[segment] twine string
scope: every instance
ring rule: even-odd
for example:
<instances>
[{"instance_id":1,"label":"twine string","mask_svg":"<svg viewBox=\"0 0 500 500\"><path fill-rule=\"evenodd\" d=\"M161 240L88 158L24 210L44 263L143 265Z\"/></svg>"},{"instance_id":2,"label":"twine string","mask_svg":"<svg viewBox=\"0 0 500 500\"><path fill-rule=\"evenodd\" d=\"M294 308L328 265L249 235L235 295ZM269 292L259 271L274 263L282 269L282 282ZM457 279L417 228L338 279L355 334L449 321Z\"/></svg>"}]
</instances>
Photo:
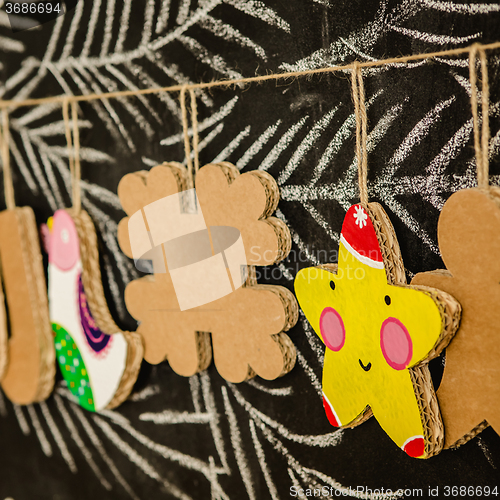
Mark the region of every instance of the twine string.
<instances>
[{"instance_id":1,"label":"twine string","mask_svg":"<svg viewBox=\"0 0 500 500\"><path fill-rule=\"evenodd\" d=\"M352 97L354 105L356 128L356 156L358 167L358 179L360 198L361 204L368 205L367 172L367 116L365 102L365 96L362 72L359 62L355 62L351 73L352 93Z\"/></svg>"},{"instance_id":2,"label":"twine string","mask_svg":"<svg viewBox=\"0 0 500 500\"><path fill-rule=\"evenodd\" d=\"M360 198L363 204L368 200L366 185L367 171L366 136L367 122L361 68L376 67L393 64L402 64L418 60L428 60L439 57L469 54L469 63L471 87L471 103L474 126L474 142L478 172L478 185L483 187L488 185L488 161L489 125L488 109L489 103L489 92L486 51L500 48L500 41L489 44L475 44L468 47L365 62L300 71L286 72L253 77L223 80L193 84L175 85L166 87L130 90L75 96L53 96L44 98L17 100L0 100L0 108L3 112L2 117L3 139L0 144L4 166L4 175L10 176L8 128L8 117L5 113L7 109L51 103L62 103L66 127L66 136L69 150L72 150L69 128L68 101L72 104L74 151L69 157L73 188L73 205L79 211L81 206L80 181L79 135L76 103L82 101L90 101L122 97L180 91L184 141L190 184L194 187L194 176L199 168L198 151L198 134L195 89L207 89L215 87L228 87L272 80L289 79L310 75L346 71L352 71L353 99L355 104L357 145L356 150L359 172ZM480 135L477 106L476 73L475 66L478 52L480 57L482 80L482 116L483 124ZM194 171L188 132L188 121L185 100L186 89L190 91L193 134ZM6 202L13 206L13 188L6 187Z\"/></svg>"},{"instance_id":3,"label":"twine string","mask_svg":"<svg viewBox=\"0 0 500 500\"><path fill-rule=\"evenodd\" d=\"M190 189L194 188L193 168L191 157L191 147L188 132L189 127L188 122L187 112L185 100L185 94L188 87L189 86L185 85L181 88L180 95L180 99L182 119L183 132L184 142L185 156L187 165L188 177L188 188Z\"/></svg>"},{"instance_id":4,"label":"twine string","mask_svg":"<svg viewBox=\"0 0 500 500\"><path fill-rule=\"evenodd\" d=\"M70 178L71 186L73 186L74 168L74 155L73 151L72 138L71 123L69 117L69 100L67 97L63 102L62 110L65 127L65 135L67 143L67 151L69 162Z\"/></svg>"},{"instance_id":5,"label":"twine string","mask_svg":"<svg viewBox=\"0 0 500 500\"><path fill-rule=\"evenodd\" d=\"M113 98L154 94L165 92L177 92L188 89L207 89L215 87L228 87L274 80L291 80L299 77L317 74L330 73L342 71L349 71L353 70L353 64L343 65L319 68L311 70L307 70L287 72L235 79L230 79L183 85L175 85L164 87L120 91L74 96L68 96L71 102L100 100ZM372 61L366 61L358 63L361 68L378 67L393 64L403 64L413 61L431 59L448 56L455 56L463 54L470 54L472 46L428 53L423 53ZM18 107L52 103L61 103L68 97L64 95L50 97L19 100L0 100L0 108ZM484 51L500 48L500 42L495 42L490 44L478 45Z\"/></svg>"},{"instance_id":6,"label":"twine string","mask_svg":"<svg viewBox=\"0 0 500 500\"><path fill-rule=\"evenodd\" d=\"M9 115L7 110L3 108L2 113L0 131L0 143L2 162L3 169L4 191L5 200L7 209L11 210L16 207L15 202L13 182L10 161L10 150L9 146L10 140Z\"/></svg>"},{"instance_id":7,"label":"twine string","mask_svg":"<svg viewBox=\"0 0 500 500\"><path fill-rule=\"evenodd\" d=\"M76 211L77 215L81 210L81 187L80 183L81 177L80 152L80 139L78 119L78 111L76 102L72 102L72 113L73 131L74 153L74 169L72 182L73 198L73 207Z\"/></svg>"},{"instance_id":8,"label":"twine string","mask_svg":"<svg viewBox=\"0 0 500 500\"><path fill-rule=\"evenodd\" d=\"M190 189L194 187L195 176L199 169L199 159L198 152L199 142L198 131L197 108L196 98L194 90L186 84L181 88L180 95L180 99L183 129L184 145L188 174L188 188ZM189 92L191 101L191 117L193 141L192 148L193 150L194 166L193 168L193 160L191 157L191 144L189 138L189 127L186 103L186 92L189 88Z\"/></svg>"},{"instance_id":9,"label":"twine string","mask_svg":"<svg viewBox=\"0 0 500 500\"><path fill-rule=\"evenodd\" d=\"M482 144L483 176L486 187L489 183L489 147L490 137L489 114L489 89L488 70L486 53L483 49L479 50L481 66L482 90L482 138L481 142Z\"/></svg>"},{"instance_id":10,"label":"twine string","mask_svg":"<svg viewBox=\"0 0 500 500\"><path fill-rule=\"evenodd\" d=\"M67 96L63 101L62 109L65 126L65 134L67 143L69 163L73 207L77 214L81 209L81 188L80 181L81 177L80 154L80 147L77 102L71 101L71 122L69 115L69 106L70 100Z\"/></svg>"},{"instance_id":11,"label":"twine string","mask_svg":"<svg viewBox=\"0 0 500 500\"><path fill-rule=\"evenodd\" d=\"M490 137L489 116L489 90L488 73L486 52L480 44L474 44L471 48L469 55L469 66L471 90L471 108L473 119L474 147L476 159L477 177L478 187L483 188L487 188L489 183L489 141ZM478 109L477 84L476 64L478 55L480 60L481 74L481 126L480 123Z\"/></svg>"},{"instance_id":12,"label":"twine string","mask_svg":"<svg viewBox=\"0 0 500 500\"><path fill-rule=\"evenodd\" d=\"M196 98L194 90L191 88L189 89L191 101L191 116L193 136L193 143L194 165L194 175L196 175L199 169L199 154L198 149L199 143L198 128L197 109L197 105Z\"/></svg>"}]
</instances>

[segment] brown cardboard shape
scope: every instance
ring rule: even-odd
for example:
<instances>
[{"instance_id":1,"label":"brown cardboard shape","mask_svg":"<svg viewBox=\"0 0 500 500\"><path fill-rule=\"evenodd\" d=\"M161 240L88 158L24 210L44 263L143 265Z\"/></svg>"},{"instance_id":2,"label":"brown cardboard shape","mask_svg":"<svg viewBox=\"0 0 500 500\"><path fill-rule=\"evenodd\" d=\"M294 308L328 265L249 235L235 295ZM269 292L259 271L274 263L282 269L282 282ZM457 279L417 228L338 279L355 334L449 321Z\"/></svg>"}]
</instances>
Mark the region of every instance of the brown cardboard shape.
<instances>
[{"instance_id":1,"label":"brown cardboard shape","mask_svg":"<svg viewBox=\"0 0 500 500\"><path fill-rule=\"evenodd\" d=\"M154 365L167 359L175 372L181 375L190 376L208 367L212 357L212 344L216 366L222 377L234 382L240 382L257 374L267 379L273 379L290 371L295 364L295 348L285 332L296 323L298 310L294 295L283 287L257 285L253 265L249 265L245 286L217 300L185 311L180 310L170 273L158 273L134 281L128 285L125 294L127 309L140 323L138 330L145 338L145 359ZM288 255L291 244L289 231L282 222L270 216L277 206L279 191L273 178L264 172L249 172L241 175L236 167L228 163L204 166L196 176L196 190L207 226L229 226L240 230L248 263L255 265L269 265ZM149 173L140 172L126 175L119 184L118 193L124 209L129 216L154 201L184 190L187 184L186 170L179 164L167 163L153 168ZM124 253L131 256L127 217L119 223L118 240Z\"/></svg>"},{"instance_id":2,"label":"brown cardboard shape","mask_svg":"<svg viewBox=\"0 0 500 500\"><path fill-rule=\"evenodd\" d=\"M8 342L8 352L9 358L7 370L2 380L2 388L9 399L16 404L28 404L45 400L53 389L55 373L55 353L49 315L46 285L35 217L30 207L24 207L0 212L0 257L9 317L10 335Z\"/></svg>"},{"instance_id":3,"label":"brown cardboard shape","mask_svg":"<svg viewBox=\"0 0 500 500\"><path fill-rule=\"evenodd\" d=\"M500 307L500 260L500 188L491 187L487 189L467 189L456 192L445 203L438 222L438 241L443 260L447 269L416 274L411 284L425 285L439 288L454 296L462 304L463 310L460 328L446 351L446 362L442 381L437 393L445 429L445 448L457 447L471 439L489 425L500 434Z\"/></svg>"}]
</instances>

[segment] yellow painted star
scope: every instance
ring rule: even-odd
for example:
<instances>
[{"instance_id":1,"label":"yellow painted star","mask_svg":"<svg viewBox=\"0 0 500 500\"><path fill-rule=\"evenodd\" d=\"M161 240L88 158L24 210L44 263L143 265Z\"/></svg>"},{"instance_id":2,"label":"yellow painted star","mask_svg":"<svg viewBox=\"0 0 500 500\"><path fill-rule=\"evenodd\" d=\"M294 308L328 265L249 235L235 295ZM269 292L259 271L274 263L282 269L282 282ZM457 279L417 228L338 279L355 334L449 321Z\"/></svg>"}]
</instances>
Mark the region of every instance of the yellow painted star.
<instances>
[{"instance_id":1,"label":"yellow painted star","mask_svg":"<svg viewBox=\"0 0 500 500\"><path fill-rule=\"evenodd\" d=\"M324 407L330 422L335 426L354 427L374 414L380 425L396 444L410 456L426 458L442 450L442 425L438 407L426 361L436 356L446 346L458 326L461 306L450 296L433 288L406 286L402 260L393 228L380 205L373 203L367 206L353 205L346 214L340 238L338 264L306 269L299 272L295 281L295 289L299 303L311 325L326 345L323 378Z\"/></svg>"}]
</instances>

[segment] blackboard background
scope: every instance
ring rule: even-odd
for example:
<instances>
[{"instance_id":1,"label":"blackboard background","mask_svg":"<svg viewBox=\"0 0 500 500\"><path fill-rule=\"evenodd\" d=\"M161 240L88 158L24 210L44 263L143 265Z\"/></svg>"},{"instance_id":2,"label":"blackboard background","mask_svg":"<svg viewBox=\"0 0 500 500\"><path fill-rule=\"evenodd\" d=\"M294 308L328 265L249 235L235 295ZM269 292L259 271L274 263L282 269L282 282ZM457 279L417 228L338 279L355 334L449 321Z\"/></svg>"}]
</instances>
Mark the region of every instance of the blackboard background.
<instances>
[{"instance_id":1,"label":"blackboard background","mask_svg":"<svg viewBox=\"0 0 500 500\"><path fill-rule=\"evenodd\" d=\"M235 386L223 381L213 365L204 373L186 380L172 372L167 363L143 367L133 398L115 411L96 416L80 411L67 398L61 383L45 404L16 409L3 395L0 401L0 498L37 499L289 498L291 486L316 487L353 488L424 489L456 485L493 486L500 484L500 437L490 428L458 450L446 451L426 462L409 458L392 443L373 418L354 430L335 432L326 420L319 395L323 348L303 317L289 333L300 354L293 372L273 383L258 379ZM0 11L0 94L5 98L41 97L69 92L76 94L231 78L432 51L500 39L500 5L422 0L393 1L355 0L172 0L80 2L71 11L37 29L13 34ZM279 182L282 192L278 215L289 223L294 241L291 257L259 280L291 287L297 270L325 260L325 252L334 252L345 210L358 199L349 75L340 73L199 93L200 164L225 159L247 170L265 167ZM458 57L365 71L370 137L369 175L370 197L384 206L396 230L409 278L416 272L443 267L435 241L439 210L452 192L475 184L467 60ZM122 328L135 329L135 323L123 307L124 285L137 274L126 258L116 249L115 226L123 216L115 192L122 175L166 161L184 160L177 95L162 94L105 103L83 103L80 108L84 205L94 219L100 237L103 274L111 311ZM17 109L11 113L13 170L17 204L32 206L40 223L70 201L62 115L58 106ZM500 135L499 51L488 53L491 91L491 182L498 184ZM150 415L167 410L176 423L152 423ZM435 384L439 384L443 358L431 364Z\"/></svg>"}]
</instances>

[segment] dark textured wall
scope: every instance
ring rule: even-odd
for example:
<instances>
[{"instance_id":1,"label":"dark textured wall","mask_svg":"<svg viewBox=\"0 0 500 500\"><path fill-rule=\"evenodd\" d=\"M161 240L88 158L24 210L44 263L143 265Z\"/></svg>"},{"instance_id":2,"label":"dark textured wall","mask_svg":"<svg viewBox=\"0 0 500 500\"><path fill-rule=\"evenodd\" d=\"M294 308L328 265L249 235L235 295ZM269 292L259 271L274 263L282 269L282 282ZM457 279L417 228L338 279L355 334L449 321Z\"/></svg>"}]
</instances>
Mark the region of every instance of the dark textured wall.
<instances>
[{"instance_id":1,"label":"dark textured wall","mask_svg":"<svg viewBox=\"0 0 500 500\"><path fill-rule=\"evenodd\" d=\"M289 498L291 486L347 488L424 488L449 485L495 486L499 484L500 437L490 428L457 451L446 451L427 461L412 460L396 447L373 418L354 430L336 431L328 423L320 401L323 345L302 317L289 333L298 350L298 363L291 373L273 383L258 379L235 386L224 381L213 367L189 380L174 374L167 364L144 366L132 398L115 411L92 416L68 400L60 381L48 402L19 409L0 397L0 498L29 499L119 499L123 498L242 499ZM435 50L500 40L500 3L445 2L430 0L147 0L79 1L74 9L38 29L11 33L6 15L0 10L0 97L14 99L141 88L310 68ZM215 89L198 94L201 163L227 159L245 170L264 168L278 180L282 193L278 215L289 224L294 242L291 256L260 282L278 283L291 288L298 269L324 261L325 252L335 251L345 209L358 200L354 154L354 125L349 75L338 73L223 90ZM417 272L442 267L435 233L439 210L452 192L475 184L467 59L439 59L364 71L369 122L369 188L371 200L381 202L396 229L409 279ZM124 285L138 274L116 247L116 223L124 216L115 193L121 176L166 161L184 161L178 95L160 95L81 104L80 120L82 150L83 204L95 221L101 242L103 276L111 310L121 328L135 329L135 323L123 306ZM64 130L60 106L44 105L11 112L13 174L18 204L32 205L40 224L56 209L70 204ZM492 183L498 183L500 137L499 52L489 52ZM435 383L439 384L443 358L430 363Z\"/></svg>"}]
</instances>

